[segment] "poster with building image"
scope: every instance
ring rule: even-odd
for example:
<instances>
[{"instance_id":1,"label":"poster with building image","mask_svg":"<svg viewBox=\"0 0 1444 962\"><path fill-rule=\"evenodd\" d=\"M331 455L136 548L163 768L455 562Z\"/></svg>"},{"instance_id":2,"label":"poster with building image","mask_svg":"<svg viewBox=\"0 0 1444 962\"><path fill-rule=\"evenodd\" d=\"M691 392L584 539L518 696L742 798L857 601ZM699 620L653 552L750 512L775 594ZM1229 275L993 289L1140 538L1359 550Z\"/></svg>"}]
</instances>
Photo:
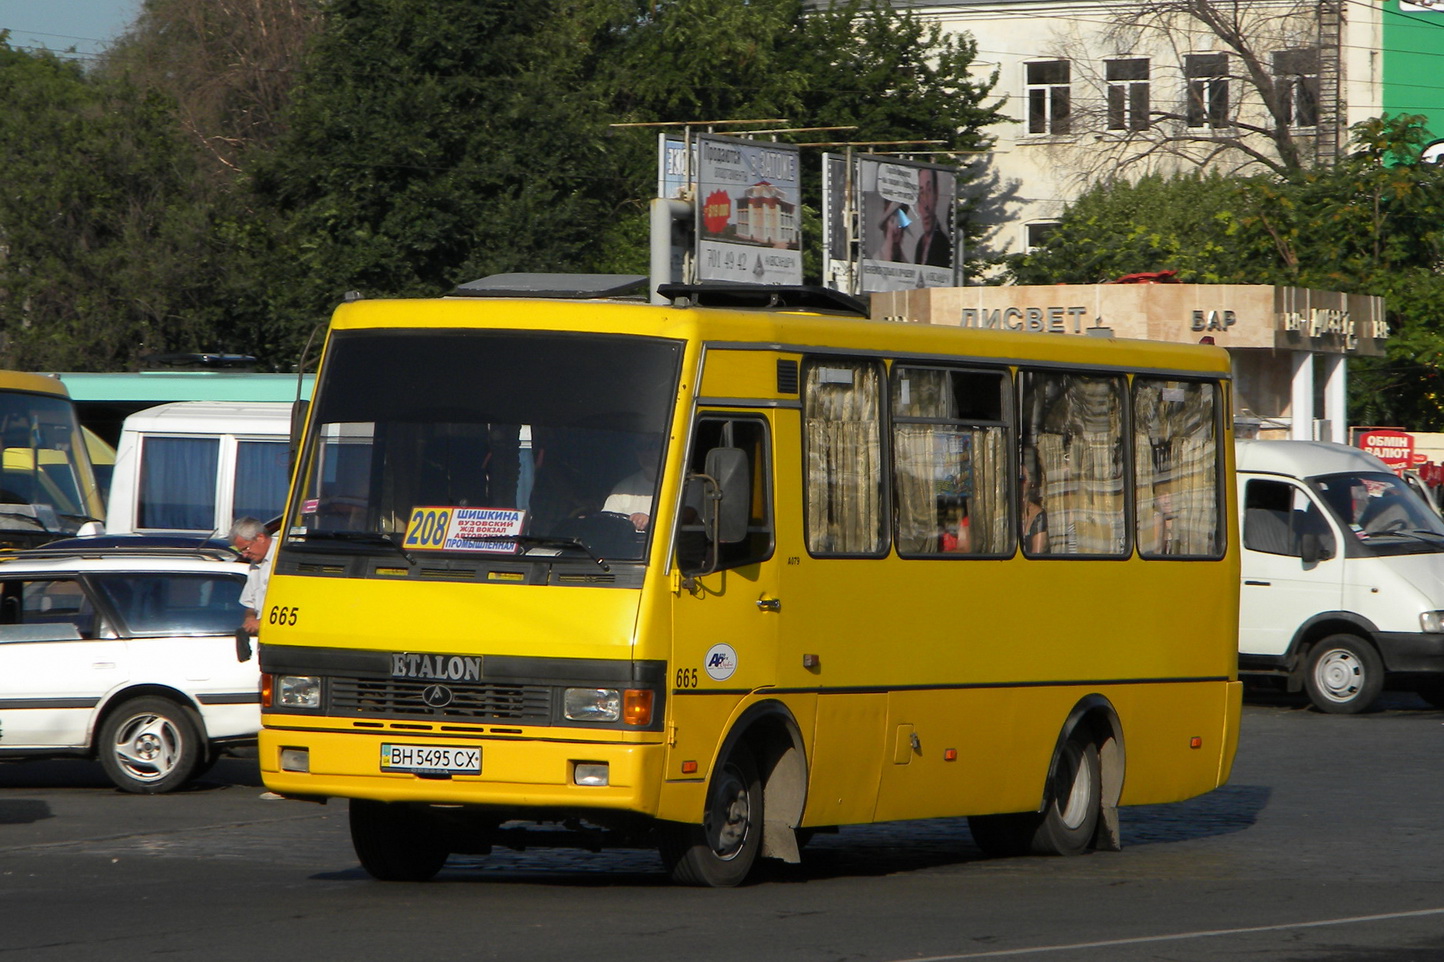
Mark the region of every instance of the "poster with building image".
<instances>
[{"instance_id":1,"label":"poster with building image","mask_svg":"<svg viewBox=\"0 0 1444 962\"><path fill-rule=\"evenodd\" d=\"M856 177L861 248L861 293L956 285L955 217L956 207L956 172L950 168L866 155L858 157Z\"/></svg>"},{"instance_id":2,"label":"poster with building image","mask_svg":"<svg viewBox=\"0 0 1444 962\"><path fill-rule=\"evenodd\" d=\"M752 284L795 285L802 284L800 150L795 146L702 134L698 139L697 170L697 274L699 281L727 281Z\"/></svg>"}]
</instances>

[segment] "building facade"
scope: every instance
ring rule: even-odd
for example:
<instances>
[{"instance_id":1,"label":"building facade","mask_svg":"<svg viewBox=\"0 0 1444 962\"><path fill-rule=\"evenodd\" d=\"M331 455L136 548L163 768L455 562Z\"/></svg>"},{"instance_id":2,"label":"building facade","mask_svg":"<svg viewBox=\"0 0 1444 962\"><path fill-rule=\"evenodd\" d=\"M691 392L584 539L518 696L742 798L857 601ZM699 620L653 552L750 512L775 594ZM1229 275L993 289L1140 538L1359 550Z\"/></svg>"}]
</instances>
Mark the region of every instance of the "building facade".
<instances>
[{"instance_id":1,"label":"building facade","mask_svg":"<svg viewBox=\"0 0 1444 962\"><path fill-rule=\"evenodd\" d=\"M895 0L895 5L941 25L946 32L971 34L977 43L976 72L998 74L996 91L1017 123L996 128L996 147L986 161L1003 192L1001 216L988 243L991 253L1018 252L1039 244L1070 202L1090 186L1114 178L1209 168L1228 173L1248 174L1331 161L1347 147L1350 126L1407 102L1425 106L1420 87L1439 97L1437 54L1428 53L1428 41L1438 30L1406 40L1420 54L1413 61L1386 61L1384 7L1391 9L1393 36L1429 29L1418 17L1444 19L1444 13L1398 13L1402 0L1371 2L1262 0L1184 5L1155 0L1123 4L1086 0L966 0L944 4L926 0ZM1393 80L1395 95L1385 96L1385 75ZM1444 11L1440 0L1425 1Z\"/></svg>"}]
</instances>

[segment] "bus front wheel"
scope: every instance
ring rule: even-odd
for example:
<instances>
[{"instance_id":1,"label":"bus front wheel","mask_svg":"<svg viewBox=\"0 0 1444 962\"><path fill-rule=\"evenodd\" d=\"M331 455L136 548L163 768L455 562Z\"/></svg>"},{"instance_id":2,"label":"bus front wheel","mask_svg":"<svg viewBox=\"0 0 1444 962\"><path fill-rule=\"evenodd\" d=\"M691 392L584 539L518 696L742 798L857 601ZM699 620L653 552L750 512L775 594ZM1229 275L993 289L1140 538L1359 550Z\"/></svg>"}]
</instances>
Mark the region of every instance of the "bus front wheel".
<instances>
[{"instance_id":1,"label":"bus front wheel","mask_svg":"<svg viewBox=\"0 0 1444 962\"><path fill-rule=\"evenodd\" d=\"M448 853L434 825L426 814L403 804L392 804L363 799L351 799L349 807L350 831L355 852L363 867L369 874L381 881L426 881L435 876L447 859Z\"/></svg>"},{"instance_id":2,"label":"bus front wheel","mask_svg":"<svg viewBox=\"0 0 1444 962\"><path fill-rule=\"evenodd\" d=\"M1041 811L969 817L968 825L975 842L986 856L1007 857L1028 854L1055 855L1079 855L1091 849L1096 833L1101 810L1101 768L1097 746L1083 732L1073 732L1053 760L1045 787L1044 805Z\"/></svg>"},{"instance_id":3,"label":"bus front wheel","mask_svg":"<svg viewBox=\"0 0 1444 962\"><path fill-rule=\"evenodd\" d=\"M755 862L760 847L763 821L763 788L756 763L750 750L739 743L714 773L709 785L702 825L666 823L661 828L659 849L673 881L683 884L710 887L732 887L744 881Z\"/></svg>"}]
</instances>

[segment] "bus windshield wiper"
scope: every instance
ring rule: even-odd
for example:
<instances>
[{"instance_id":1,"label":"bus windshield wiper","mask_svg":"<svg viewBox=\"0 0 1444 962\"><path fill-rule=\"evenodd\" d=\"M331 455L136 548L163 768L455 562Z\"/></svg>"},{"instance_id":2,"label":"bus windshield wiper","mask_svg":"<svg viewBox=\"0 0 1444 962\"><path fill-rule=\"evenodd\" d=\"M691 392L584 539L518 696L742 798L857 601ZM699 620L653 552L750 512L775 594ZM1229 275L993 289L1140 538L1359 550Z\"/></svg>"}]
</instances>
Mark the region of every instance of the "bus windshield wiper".
<instances>
[{"instance_id":1,"label":"bus windshield wiper","mask_svg":"<svg viewBox=\"0 0 1444 962\"><path fill-rule=\"evenodd\" d=\"M374 532L342 530L317 530L306 532L305 540L333 540L357 544L385 547L399 553L413 568L416 563L413 557L400 545L386 536Z\"/></svg>"},{"instance_id":2,"label":"bus windshield wiper","mask_svg":"<svg viewBox=\"0 0 1444 962\"><path fill-rule=\"evenodd\" d=\"M520 544L541 547L570 548L579 549L600 566L603 571L610 572L610 567L604 559L595 553L583 542L575 538L541 536L529 535L509 535L497 540L514 541Z\"/></svg>"}]
</instances>

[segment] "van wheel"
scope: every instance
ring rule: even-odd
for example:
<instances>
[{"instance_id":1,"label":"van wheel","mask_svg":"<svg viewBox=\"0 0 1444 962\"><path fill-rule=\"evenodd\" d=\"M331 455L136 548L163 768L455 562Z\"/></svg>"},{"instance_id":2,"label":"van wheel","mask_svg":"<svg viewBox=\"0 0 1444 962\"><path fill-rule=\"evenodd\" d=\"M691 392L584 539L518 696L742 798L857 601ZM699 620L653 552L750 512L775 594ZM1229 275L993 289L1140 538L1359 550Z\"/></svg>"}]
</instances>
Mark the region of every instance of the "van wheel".
<instances>
[{"instance_id":1,"label":"van wheel","mask_svg":"<svg viewBox=\"0 0 1444 962\"><path fill-rule=\"evenodd\" d=\"M968 817L968 824L975 843L984 854L993 857L1009 857L1027 854L1072 856L1092 849L1101 810L1101 769L1097 747L1085 734L1075 731L1064 744L1053 761L1045 788L1044 806L1041 812L1014 813Z\"/></svg>"},{"instance_id":2,"label":"van wheel","mask_svg":"<svg viewBox=\"0 0 1444 962\"><path fill-rule=\"evenodd\" d=\"M731 887L743 882L751 870L760 849L763 820L763 787L753 755L745 745L738 744L710 779L702 826L663 822L660 833L659 849L673 881L683 884L710 887Z\"/></svg>"},{"instance_id":3,"label":"van wheel","mask_svg":"<svg viewBox=\"0 0 1444 962\"><path fill-rule=\"evenodd\" d=\"M167 698L152 696L135 698L124 702L108 714L101 726L97 742L98 757L107 776L123 791L142 794L164 793L181 787L196 774L207 753L200 726L190 710Z\"/></svg>"},{"instance_id":4,"label":"van wheel","mask_svg":"<svg viewBox=\"0 0 1444 962\"><path fill-rule=\"evenodd\" d=\"M426 813L404 804L394 804L362 799L352 799L349 804L350 832L356 854L363 868L376 879L383 881L427 881L439 872L449 854L435 826Z\"/></svg>"},{"instance_id":5,"label":"van wheel","mask_svg":"<svg viewBox=\"0 0 1444 962\"><path fill-rule=\"evenodd\" d=\"M1349 634L1337 634L1321 639L1309 652L1304 671L1305 688L1313 705L1322 712L1349 714L1366 711L1376 700L1383 687L1384 671L1380 657L1370 644L1357 636Z\"/></svg>"}]
</instances>

